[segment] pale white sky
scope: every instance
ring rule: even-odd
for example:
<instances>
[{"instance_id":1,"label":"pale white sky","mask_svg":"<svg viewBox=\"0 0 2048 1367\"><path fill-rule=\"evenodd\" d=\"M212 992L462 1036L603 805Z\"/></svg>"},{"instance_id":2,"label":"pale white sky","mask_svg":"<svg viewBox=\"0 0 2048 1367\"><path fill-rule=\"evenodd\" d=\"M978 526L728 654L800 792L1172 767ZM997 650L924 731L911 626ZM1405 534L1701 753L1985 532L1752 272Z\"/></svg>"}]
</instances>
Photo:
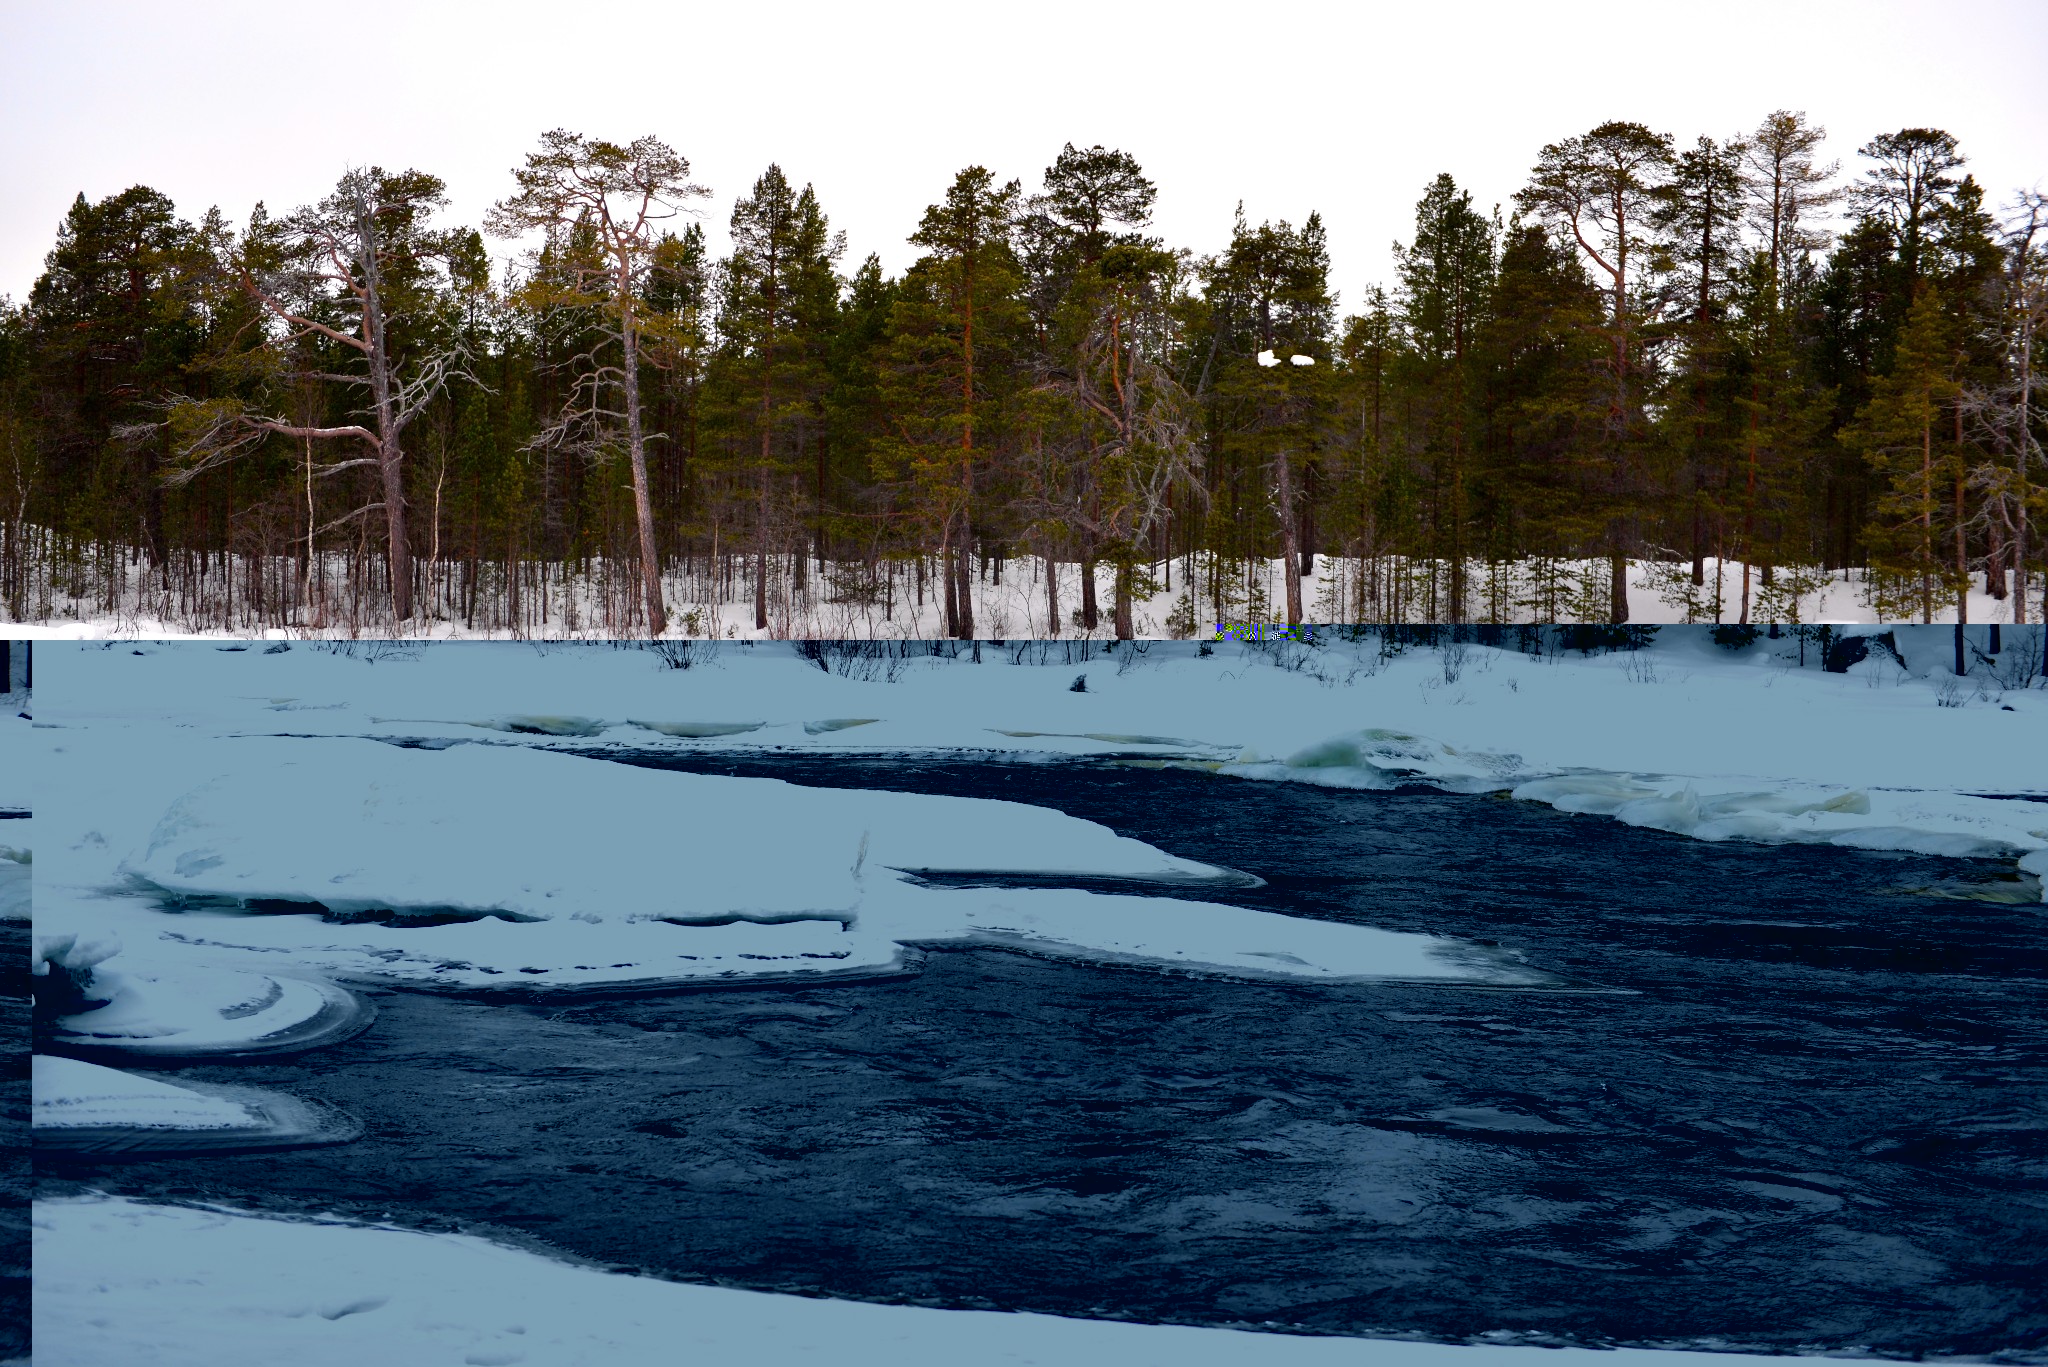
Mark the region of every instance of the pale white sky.
<instances>
[{"instance_id":1,"label":"pale white sky","mask_svg":"<svg viewBox=\"0 0 2048 1367\"><path fill-rule=\"evenodd\" d=\"M1154 228L1171 243L1209 252L1224 244L1237 200L1253 221L1324 212L1344 307L1391 274L1389 241L1409 236L1414 202L1431 176L1447 169L1485 205L1508 201L1542 144L1620 117L1691 140L1749 129L1774 108L1803 109L1830 130L1830 153L1854 171L1856 147L1879 132L1926 124L1954 132L1995 204L2021 185L2048 184L2048 0L1754 0L1508 3L1188 4L1052 0L1021 4L843 3L433 3L70 3L0 0L0 293L25 296L70 199L153 184L193 219L214 203L239 224L259 198L278 211L319 197L349 164L419 167L449 182L453 219L476 223L539 133L555 125L622 141L650 131L678 148L713 192L705 222L717 246L732 202L773 159L797 182L811 181L849 243L848 268L871 250L898 271L915 256L903 239L961 166L977 161L1031 189L1064 140L1118 146L1135 154L1161 189Z\"/></svg>"}]
</instances>

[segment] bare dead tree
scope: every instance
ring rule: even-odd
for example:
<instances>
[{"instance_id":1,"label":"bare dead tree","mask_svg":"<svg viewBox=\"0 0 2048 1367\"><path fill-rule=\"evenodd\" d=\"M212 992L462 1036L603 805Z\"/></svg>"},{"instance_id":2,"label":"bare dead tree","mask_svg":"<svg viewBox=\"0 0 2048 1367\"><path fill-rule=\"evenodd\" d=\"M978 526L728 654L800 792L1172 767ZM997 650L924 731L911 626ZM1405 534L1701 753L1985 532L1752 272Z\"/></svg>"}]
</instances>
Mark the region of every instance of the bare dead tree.
<instances>
[{"instance_id":1,"label":"bare dead tree","mask_svg":"<svg viewBox=\"0 0 2048 1367\"><path fill-rule=\"evenodd\" d=\"M1051 377L1050 386L1068 397L1079 410L1092 477L1089 495L1072 516L1092 533L1115 567L1114 628L1118 640L1134 638L1133 607L1137 556L1164 519L1175 486L1199 493L1201 409L1157 356L1165 353L1161 331L1169 326L1164 282L1177 265L1168 254L1144 247L1111 247L1100 264L1103 292L1071 370Z\"/></svg>"},{"instance_id":2,"label":"bare dead tree","mask_svg":"<svg viewBox=\"0 0 2048 1367\"><path fill-rule=\"evenodd\" d=\"M2031 539L2030 508L2036 497L2033 468L2043 463L2043 444L2038 430L2044 406L2035 397L2045 383L2035 364L2035 351L2044 325L2048 325L2048 266L2041 243L2048 238L2048 196L2037 190L2022 192L2006 230L2007 272L2002 284L2005 354L2001 372L1991 384L1965 384L1958 406L1978 435L1988 458L1969 471L1968 483L1982 494L1975 523L1989 532L1995 545L1987 567L1991 590L1997 595L2006 563L2015 571L2014 623L2027 622L2029 573L2027 558Z\"/></svg>"},{"instance_id":3,"label":"bare dead tree","mask_svg":"<svg viewBox=\"0 0 2048 1367\"><path fill-rule=\"evenodd\" d=\"M416 332L431 346L431 313L442 296L430 262L447 254L447 240L427 228L427 216L447 203L441 180L413 170L395 174L373 167L345 172L332 195L284 220L275 239L244 242L239 272L243 287L284 331L268 341L275 354L303 343L329 342L360 359L361 373L332 373L306 366L300 375L344 386L365 400L352 414L360 421L329 424L295 422L232 398L198 401L175 395L169 404L178 460L165 476L168 485L181 485L260 446L272 436L355 445L367 454L316 466L308 455L309 480L366 465L379 469L381 499L353 509L309 536L382 512L393 616L400 623L413 616L412 559L407 533L402 440L408 426L456 375L468 376L467 359L458 344L410 356L402 334Z\"/></svg>"}]
</instances>

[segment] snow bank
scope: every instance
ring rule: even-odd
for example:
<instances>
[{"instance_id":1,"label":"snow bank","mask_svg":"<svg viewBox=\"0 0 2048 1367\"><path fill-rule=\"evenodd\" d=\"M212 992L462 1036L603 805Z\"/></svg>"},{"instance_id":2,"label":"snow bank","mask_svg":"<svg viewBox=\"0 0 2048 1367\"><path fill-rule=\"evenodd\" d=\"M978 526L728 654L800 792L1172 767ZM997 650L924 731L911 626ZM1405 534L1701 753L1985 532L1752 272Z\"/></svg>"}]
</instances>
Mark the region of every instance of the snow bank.
<instances>
[{"instance_id":1,"label":"snow bank","mask_svg":"<svg viewBox=\"0 0 2048 1367\"><path fill-rule=\"evenodd\" d=\"M252 1151L346 1142L360 1136L360 1125L335 1109L267 1089L197 1082L178 1085L64 1057L36 1055L32 1073L32 1119L36 1149L112 1158L143 1158L169 1152Z\"/></svg>"},{"instance_id":2,"label":"snow bank","mask_svg":"<svg viewBox=\"0 0 2048 1367\"><path fill-rule=\"evenodd\" d=\"M1460 748L1410 733L1371 729L1340 735L1275 761L1250 750L1232 762L1200 766L1226 776L1372 790L1416 784L1459 793L1510 792L1515 799L1542 802L1566 812L1607 816L1632 825L1710 841L1737 839L1768 843L1820 843L1956 857L2016 857L2028 873L2048 869L2048 813L2035 804L1963 793L1835 789L1791 780L1749 790L1713 791L1706 779L1583 769L1534 778L1519 755Z\"/></svg>"},{"instance_id":3,"label":"snow bank","mask_svg":"<svg viewBox=\"0 0 2048 1367\"><path fill-rule=\"evenodd\" d=\"M225 1362L293 1363L298 1367L353 1367L362 1362L470 1364L474 1367L664 1367L691 1362L803 1367L822 1362L888 1362L894 1367L957 1367L964 1363L1057 1364L1062 1367L1334 1367L1369 1360L1377 1367L1728 1367L1786 1359L1646 1349L1588 1350L1361 1340L872 1304L670 1283L565 1264L465 1235L438 1235L328 1221L286 1221L213 1208L147 1205L116 1196L38 1202L35 1219L37 1361L44 1367L99 1367L114 1362L171 1367L214 1367Z\"/></svg>"},{"instance_id":4,"label":"snow bank","mask_svg":"<svg viewBox=\"0 0 2048 1367\"><path fill-rule=\"evenodd\" d=\"M427 753L349 741L301 744L253 741L223 747L220 760L233 766L175 801L124 870L166 892L312 904L343 914L400 908L528 920L854 920L862 872L889 868L1009 870L1229 881L1230 873L1172 856L1089 823L1033 806L894 793L847 794L766 780L653 772L543 752L472 746Z\"/></svg>"},{"instance_id":5,"label":"snow bank","mask_svg":"<svg viewBox=\"0 0 2048 1367\"><path fill-rule=\"evenodd\" d=\"M1380 727L1342 734L1298 751L1282 761L1272 762L1249 748L1236 759L1218 767L1217 772L1241 777L1303 781L1326 786L1384 790L1407 784L1425 784L1450 791L1473 793L1499 791L1522 769L1521 756L1455 748L1429 738Z\"/></svg>"},{"instance_id":6,"label":"snow bank","mask_svg":"<svg viewBox=\"0 0 2048 1367\"><path fill-rule=\"evenodd\" d=\"M117 1126L204 1130L242 1129L258 1123L255 1114L244 1105L164 1082L69 1058L37 1054L33 1060L33 1124L38 1130L112 1127Z\"/></svg>"},{"instance_id":7,"label":"snow bank","mask_svg":"<svg viewBox=\"0 0 2048 1367\"><path fill-rule=\"evenodd\" d=\"M1514 788L1515 798L1546 802L1565 811L1608 815L1626 823L1706 840L1821 843L1957 857L2013 856L2048 843L2048 834L2032 829L2018 803L1959 794L1841 791L1787 788L1776 791L1701 793L1693 780L1640 775L1574 774L1527 782Z\"/></svg>"},{"instance_id":8,"label":"snow bank","mask_svg":"<svg viewBox=\"0 0 2048 1367\"><path fill-rule=\"evenodd\" d=\"M31 914L33 873L32 866L32 819L19 819L0 822L0 920L28 920Z\"/></svg>"},{"instance_id":9,"label":"snow bank","mask_svg":"<svg viewBox=\"0 0 2048 1367\"><path fill-rule=\"evenodd\" d=\"M304 1050L337 1042L364 1030L374 1018L373 1006L331 982L205 967L160 968L143 963L122 971L102 965L93 970L90 997L105 1004L55 1021L52 1042L68 1052L143 1059L251 1058Z\"/></svg>"}]
</instances>

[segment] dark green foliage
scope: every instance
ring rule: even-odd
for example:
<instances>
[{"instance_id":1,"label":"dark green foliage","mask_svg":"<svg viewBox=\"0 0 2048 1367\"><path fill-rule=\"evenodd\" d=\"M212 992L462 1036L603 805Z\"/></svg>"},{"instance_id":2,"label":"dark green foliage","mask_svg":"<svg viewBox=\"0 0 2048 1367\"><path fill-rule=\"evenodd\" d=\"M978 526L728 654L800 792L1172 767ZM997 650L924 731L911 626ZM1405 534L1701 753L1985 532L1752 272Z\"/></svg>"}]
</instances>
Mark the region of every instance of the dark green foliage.
<instances>
[{"instance_id":1,"label":"dark green foliage","mask_svg":"<svg viewBox=\"0 0 2048 1367\"><path fill-rule=\"evenodd\" d=\"M1644 624L1576 624L1558 627L1561 649L1577 650L1582 654L1612 651L1631 651L1645 648L1652 642L1659 630L1659 626Z\"/></svg>"},{"instance_id":2,"label":"dark green foliage","mask_svg":"<svg viewBox=\"0 0 2048 1367\"><path fill-rule=\"evenodd\" d=\"M1508 217L1440 174L1424 186L1385 287L1337 301L1323 222L1238 218L1204 255L1149 236L1157 188L1128 151L1066 143L1034 192L980 165L963 169L917 222L915 264L891 277L874 254L848 260L814 192L772 166L732 202L732 251L714 260L699 222L666 224L622 274L601 222L563 211L508 274L472 228L428 226L440 182L418 171L380 177L391 364L461 358L411 416L396 477L297 435L370 423L353 296L310 273L309 228L334 202L230 229L214 214L190 222L147 186L71 206L26 303L0 305L0 605L9 618L130 608L219 626L281 623L367 630L390 618L392 574L408 574L424 616L497 630L637 630L660 605L644 560L650 541L686 632L713 630L708 603L750 602L755 628L857 635L930 598L950 634L973 638L981 585L1027 555L1040 585L1030 620L1001 630L1203 634L1206 621L1389 621L1391 650L1418 624L1602 621L1611 625L1516 639L1523 649L1632 649L1624 568L1649 561L1653 591L1734 649L1754 638L1751 618L1791 623L1823 567L1872 567L1869 593L1927 616L1981 572L2003 594L2021 545L2038 583L2042 520L2041 403L2018 405L2040 270L1988 207L1948 133L1912 127L1870 141L1839 237L1818 231L1836 191L1806 116L1777 110L1745 137L1682 143L1645 125L1612 120L1542 147ZM619 319L633 315L638 428L590 397L625 394ZM379 549L393 486L409 524L409 572ZM194 436L234 414L271 416L222 453ZM558 131L547 148L638 155ZM258 301L256 284L281 291L303 326ZM1173 593L1163 623L1138 613L1157 589Z\"/></svg>"},{"instance_id":3,"label":"dark green foliage","mask_svg":"<svg viewBox=\"0 0 2048 1367\"><path fill-rule=\"evenodd\" d=\"M1711 638L1718 645L1730 651L1740 651L1749 647L1762 633L1758 627L1747 624L1720 624L1711 628Z\"/></svg>"}]
</instances>

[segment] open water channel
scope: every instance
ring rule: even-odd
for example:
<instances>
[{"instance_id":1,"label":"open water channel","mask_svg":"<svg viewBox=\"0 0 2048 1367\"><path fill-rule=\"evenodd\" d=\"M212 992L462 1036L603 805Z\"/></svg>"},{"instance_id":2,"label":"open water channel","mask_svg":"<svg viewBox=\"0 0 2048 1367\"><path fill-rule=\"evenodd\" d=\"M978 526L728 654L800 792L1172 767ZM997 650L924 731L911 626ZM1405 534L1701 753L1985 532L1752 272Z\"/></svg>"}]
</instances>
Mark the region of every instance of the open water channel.
<instances>
[{"instance_id":1,"label":"open water channel","mask_svg":"<svg viewBox=\"0 0 2048 1367\"><path fill-rule=\"evenodd\" d=\"M1804 847L1708 844L1499 798L1324 790L1122 765L605 753L594 758L824 785L1003 798L1054 807L1189 858L1257 873L1266 886L1207 896L1273 911L1501 943L1537 966L1626 993L1238 983L976 950L932 954L918 977L873 983L519 1000L382 990L367 1034L281 1062L188 1067L185 1077L277 1087L338 1105L366 1123L365 1138L333 1149L113 1163L38 1157L40 1191L105 1190L476 1229L652 1275L824 1295L1319 1333L1969 1356L2048 1362L2048 913L1997 864Z\"/></svg>"}]
</instances>

